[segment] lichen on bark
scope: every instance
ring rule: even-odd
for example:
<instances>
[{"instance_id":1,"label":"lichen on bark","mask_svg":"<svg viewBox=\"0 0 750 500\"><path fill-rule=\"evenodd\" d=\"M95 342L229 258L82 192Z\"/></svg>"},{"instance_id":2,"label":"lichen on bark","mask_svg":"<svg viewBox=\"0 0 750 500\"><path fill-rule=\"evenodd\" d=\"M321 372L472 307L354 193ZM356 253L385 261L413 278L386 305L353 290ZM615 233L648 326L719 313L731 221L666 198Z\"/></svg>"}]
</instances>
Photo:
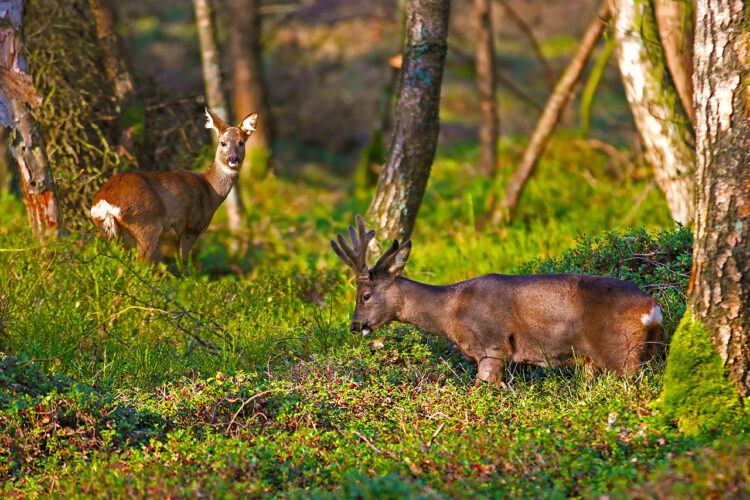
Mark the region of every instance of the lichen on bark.
<instances>
[{"instance_id":1,"label":"lichen on bark","mask_svg":"<svg viewBox=\"0 0 750 500\"><path fill-rule=\"evenodd\" d=\"M730 426L744 416L750 416L743 406L735 388L727 376L728 371L719 355L715 352L707 328L699 321L695 321L689 310L684 316L672 339L664 379L664 390L655 404L665 419L676 424L684 433L693 434L706 429Z\"/></svg>"}]
</instances>

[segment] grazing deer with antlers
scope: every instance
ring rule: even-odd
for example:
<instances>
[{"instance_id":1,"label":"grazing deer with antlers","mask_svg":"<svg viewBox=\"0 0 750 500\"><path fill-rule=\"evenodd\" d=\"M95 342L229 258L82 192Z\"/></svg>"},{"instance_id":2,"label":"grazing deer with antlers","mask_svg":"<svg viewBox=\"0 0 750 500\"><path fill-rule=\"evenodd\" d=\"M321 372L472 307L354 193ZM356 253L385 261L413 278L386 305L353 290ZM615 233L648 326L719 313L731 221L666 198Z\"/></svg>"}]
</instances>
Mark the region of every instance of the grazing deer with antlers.
<instances>
[{"instance_id":1,"label":"grazing deer with antlers","mask_svg":"<svg viewBox=\"0 0 750 500\"><path fill-rule=\"evenodd\" d=\"M206 107L206 128L215 130L219 142L212 167L207 172L195 172L183 170L167 172L134 172L117 174L104 184L95 197L90 214L96 226L110 239L121 236L128 247L136 246L140 259L155 262L162 262L161 241L176 240L183 260L187 259L190 250L200 235L205 231L217 209L227 196L237 179L245 154L245 143L257 127L257 113L253 113L244 118L237 127L229 126Z\"/></svg>"},{"instance_id":2,"label":"grazing deer with antlers","mask_svg":"<svg viewBox=\"0 0 750 500\"><path fill-rule=\"evenodd\" d=\"M506 361L546 366L564 366L574 362L575 354L582 354L595 366L609 369L619 374L630 372L649 356L661 332L662 313L655 300L632 283L607 277L579 274L506 275L490 274L446 286L435 286L412 281L399 275L406 265L412 244L408 240L401 246L396 240L371 269L366 264L366 251L375 231L366 232L363 217L356 215L357 230L348 226L352 247L348 246L343 235L337 235L338 243L331 241L332 249L354 272L357 285L356 306L350 330L365 335L395 320L413 325L455 343L465 355L478 363L478 378L491 383L502 384Z\"/></svg>"}]
</instances>

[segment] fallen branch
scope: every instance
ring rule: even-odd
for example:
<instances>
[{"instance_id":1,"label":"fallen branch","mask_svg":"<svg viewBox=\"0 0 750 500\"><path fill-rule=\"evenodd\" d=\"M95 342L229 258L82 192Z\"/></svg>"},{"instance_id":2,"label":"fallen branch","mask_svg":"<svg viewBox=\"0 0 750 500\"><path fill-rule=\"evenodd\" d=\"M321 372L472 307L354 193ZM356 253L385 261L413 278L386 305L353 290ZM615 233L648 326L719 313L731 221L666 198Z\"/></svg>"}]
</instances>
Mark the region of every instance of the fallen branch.
<instances>
[{"instance_id":1,"label":"fallen branch","mask_svg":"<svg viewBox=\"0 0 750 500\"><path fill-rule=\"evenodd\" d=\"M573 88L580 77L586 63L606 26L606 21L610 15L609 3L605 0L599 9L596 18L587 29L577 53L566 69L547 103L522 159L511 179L504 198L495 209L492 216L492 225L498 225L503 218L509 220L520 196L521 192L533 169L546 147L548 140L558 123L562 112L573 94Z\"/></svg>"}]
</instances>

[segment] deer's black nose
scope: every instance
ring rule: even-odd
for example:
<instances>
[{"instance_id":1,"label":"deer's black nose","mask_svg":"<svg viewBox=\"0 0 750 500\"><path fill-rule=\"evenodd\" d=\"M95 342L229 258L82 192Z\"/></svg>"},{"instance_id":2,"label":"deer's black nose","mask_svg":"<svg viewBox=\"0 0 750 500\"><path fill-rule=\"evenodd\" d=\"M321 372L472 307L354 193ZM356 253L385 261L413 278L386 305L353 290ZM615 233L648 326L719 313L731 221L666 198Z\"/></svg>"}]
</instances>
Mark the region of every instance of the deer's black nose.
<instances>
[{"instance_id":1,"label":"deer's black nose","mask_svg":"<svg viewBox=\"0 0 750 500\"><path fill-rule=\"evenodd\" d=\"M240 161L239 156L235 155L232 155L227 158L228 163L233 166L238 165Z\"/></svg>"},{"instance_id":2,"label":"deer's black nose","mask_svg":"<svg viewBox=\"0 0 750 500\"><path fill-rule=\"evenodd\" d=\"M361 332L362 328L362 323L358 322L352 322L350 326L350 332L353 333L357 333Z\"/></svg>"}]
</instances>

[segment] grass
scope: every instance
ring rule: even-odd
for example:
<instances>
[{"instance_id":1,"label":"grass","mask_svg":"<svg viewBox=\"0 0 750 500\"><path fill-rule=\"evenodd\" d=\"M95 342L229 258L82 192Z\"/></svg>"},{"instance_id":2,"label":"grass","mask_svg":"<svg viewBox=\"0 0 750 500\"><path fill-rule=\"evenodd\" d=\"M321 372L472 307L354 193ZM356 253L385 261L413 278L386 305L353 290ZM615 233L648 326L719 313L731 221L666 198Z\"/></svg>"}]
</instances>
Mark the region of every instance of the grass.
<instances>
[{"instance_id":1,"label":"grass","mask_svg":"<svg viewBox=\"0 0 750 500\"><path fill-rule=\"evenodd\" d=\"M28 232L19 201L0 196L0 448L0 493L9 496L164 497L168 496L332 498L597 497L747 496L748 424L740 420L728 429L704 429L688 437L654 413L651 405L662 389L664 353L631 379L603 373L510 366L507 391L475 383L476 369L453 346L410 326L396 324L378 333L382 348L347 333L352 308L352 279L327 246L328 239L366 209L367 196L311 168L304 184L276 176L245 183L244 196L250 207L248 234L229 239L221 213L197 246L194 260L186 270L147 270L117 246L81 233L40 248ZM510 173L503 171L497 180L481 179L471 170L477 152L466 146L442 153L435 166L417 228L408 272L411 277L439 285L487 272L585 271L631 279L655 294L665 311L668 341L683 311L690 259L691 232L671 226L663 200L635 168L621 167L577 137L558 136L522 197L517 220L505 228L486 225L493 197ZM518 156L522 145L507 139L501 152L508 165Z\"/></svg>"}]
</instances>

